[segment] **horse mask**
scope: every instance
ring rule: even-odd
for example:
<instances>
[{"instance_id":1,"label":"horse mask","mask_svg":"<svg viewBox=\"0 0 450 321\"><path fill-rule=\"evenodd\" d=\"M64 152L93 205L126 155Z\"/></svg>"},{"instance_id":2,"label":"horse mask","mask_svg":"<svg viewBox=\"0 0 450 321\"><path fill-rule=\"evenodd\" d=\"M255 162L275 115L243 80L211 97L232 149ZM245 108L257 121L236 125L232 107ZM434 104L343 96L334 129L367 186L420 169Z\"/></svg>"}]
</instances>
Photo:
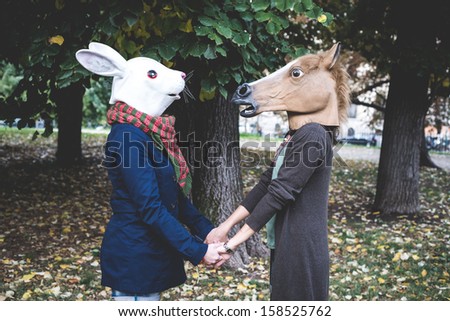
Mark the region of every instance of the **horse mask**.
<instances>
[{"instance_id":1,"label":"horse mask","mask_svg":"<svg viewBox=\"0 0 450 321\"><path fill-rule=\"evenodd\" d=\"M346 117L349 100L348 74L338 61L341 43L337 43L330 49L324 53L301 56L275 72L263 78L249 84L245 83L238 87L231 101L236 105L242 105L247 107L239 114L243 117L253 117L265 111L288 111L289 125L291 129L297 129L307 123L314 122L327 126L338 126Z\"/></svg>"},{"instance_id":2,"label":"horse mask","mask_svg":"<svg viewBox=\"0 0 450 321\"><path fill-rule=\"evenodd\" d=\"M185 87L185 80L186 74L180 71L172 70L152 59L144 57L133 58L127 61L118 52L106 45L93 42L89 44L89 49L82 49L76 52L76 57L82 66L93 73L103 76L113 77L112 91L109 103L114 104L119 101L123 102L148 115L155 117L160 116L174 100L180 99L180 94Z\"/></svg>"}]
</instances>

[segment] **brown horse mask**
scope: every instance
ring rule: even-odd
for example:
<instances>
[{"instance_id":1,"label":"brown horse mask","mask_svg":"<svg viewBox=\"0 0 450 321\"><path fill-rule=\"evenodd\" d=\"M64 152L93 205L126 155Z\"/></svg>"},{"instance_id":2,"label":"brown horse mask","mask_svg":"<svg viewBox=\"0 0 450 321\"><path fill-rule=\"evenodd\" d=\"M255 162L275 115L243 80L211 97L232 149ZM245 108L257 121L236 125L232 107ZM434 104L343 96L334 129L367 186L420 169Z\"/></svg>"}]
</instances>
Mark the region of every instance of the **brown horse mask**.
<instances>
[{"instance_id":1,"label":"brown horse mask","mask_svg":"<svg viewBox=\"0 0 450 321\"><path fill-rule=\"evenodd\" d=\"M252 117L267 111L287 111L289 118L289 128L297 129L307 123L314 122L327 126L338 126L346 118L347 108L349 104L349 97L348 76L345 70L338 61L340 53L340 43L336 43L330 50L320 54L309 54L295 59L282 68L267 76L251 83L239 86L233 96L232 101L235 105L243 105L247 107L239 114L244 117Z\"/></svg>"}]
</instances>

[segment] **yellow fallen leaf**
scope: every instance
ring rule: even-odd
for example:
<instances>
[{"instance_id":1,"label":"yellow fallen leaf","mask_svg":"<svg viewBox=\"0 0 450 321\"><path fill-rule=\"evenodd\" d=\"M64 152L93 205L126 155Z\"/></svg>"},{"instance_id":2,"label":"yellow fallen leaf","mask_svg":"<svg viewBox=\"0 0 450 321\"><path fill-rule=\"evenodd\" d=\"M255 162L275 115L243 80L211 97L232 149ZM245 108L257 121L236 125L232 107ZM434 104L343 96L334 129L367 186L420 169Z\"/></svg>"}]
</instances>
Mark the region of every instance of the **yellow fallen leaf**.
<instances>
[{"instance_id":1,"label":"yellow fallen leaf","mask_svg":"<svg viewBox=\"0 0 450 321\"><path fill-rule=\"evenodd\" d=\"M199 278L199 274L197 272L193 272L195 273L192 273L192 278L197 279Z\"/></svg>"},{"instance_id":2,"label":"yellow fallen leaf","mask_svg":"<svg viewBox=\"0 0 450 321\"><path fill-rule=\"evenodd\" d=\"M71 232L71 228L69 227L65 227L62 231L63 234L67 234Z\"/></svg>"},{"instance_id":3,"label":"yellow fallen leaf","mask_svg":"<svg viewBox=\"0 0 450 321\"><path fill-rule=\"evenodd\" d=\"M402 254L401 252L397 252L393 258L392 261L395 262L399 261L400 258Z\"/></svg>"},{"instance_id":4,"label":"yellow fallen leaf","mask_svg":"<svg viewBox=\"0 0 450 321\"><path fill-rule=\"evenodd\" d=\"M70 267L70 265L68 264L60 264L60 268L62 269L66 269Z\"/></svg>"},{"instance_id":5,"label":"yellow fallen leaf","mask_svg":"<svg viewBox=\"0 0 450 321\"><path fill-rule=\"evenodd\" d=\"M21 280L24 281L28 281L32 279L35 275L35 273L29 273L31 274L27 274L23 276Z\"/></svg>"},{"instance_id":6,"label":"yellow fallen leaf","mask_svg":"<svg viewBox=\"0 0 450 321\"><path fill-rule=\"evenodd\" d=\"M226 276L225 279L226 281L230 281L233 280L233 276Z\"/></svg>"},{"instance_id":7,"label":"yellow fallen leaf","mask_svg":"<svg viewBox=\"0 0 450 321\"><path fill-rule=\"evenodd\" d=\"M418 256L414 254L413 256L412 254L412 258L416 261L419 260L419 256Z\"/></svg>"},{"instance_id":8,"label":"yellow fallen leaf","mask_svg":"<svg viewBox=\"0 0 450 321\"><path fill-rule=\"evenodd\" d=\"M384 279L380 277L379 279L378 277L378 281L380 284L384 284L385 282L385 280Z\"/></svg>"},{"instance_id":9,"label":"yellow fallen leaf","mask_svg":"<svg viewBox=\"0 0 450 321\"><path fill-rule=\"evenodd\" d=\"M243 283L239 283L241 284L238 284L237 289L239 291L243 291L247 290L247 288Z\"/></svg>"},{"instance_id":10,"label":"yellow fallen leaf","mask_svg":"<svg viewBox=\"0 0 450 321\"><path fill-rule=\"evenodd\" d=\"M58 44L60 47L64 42L64 37L60 35L55 35L57 36L50 37L48 40L49 43L52 44Z\"/></svg>"},{"instance_id":11,"label":"yellow fallen leaf","mask_svg":"<svg viewBox=\"0 0 450 321\"><path fill-rule=\"evenodd\" d=\"M33 291L29 290L27 291L23 294L22 299L27 300L31 297L32 292Z\"/></svg>"},{"instance_id":12,"label":"yellow fallen leaf","mask_svg":"<svg viewBox=\"0 0 450 321\"><path fill-rule=\"evenodd\" d=\"M427 275L427 271L425 270L426 269L422 270L421 274L423 278L424 277Z\"/></svg>"},{"instance_id":13,"label":"yellow fallen leaf","mask_svg":"<svg viewBox=\"0 0 450 321\"><path fill-rule=\"evenodd\" d=\"M448 272L444 271L443 274L444 276L449 277L450 276Z\"/></svg>"}]
</instances>

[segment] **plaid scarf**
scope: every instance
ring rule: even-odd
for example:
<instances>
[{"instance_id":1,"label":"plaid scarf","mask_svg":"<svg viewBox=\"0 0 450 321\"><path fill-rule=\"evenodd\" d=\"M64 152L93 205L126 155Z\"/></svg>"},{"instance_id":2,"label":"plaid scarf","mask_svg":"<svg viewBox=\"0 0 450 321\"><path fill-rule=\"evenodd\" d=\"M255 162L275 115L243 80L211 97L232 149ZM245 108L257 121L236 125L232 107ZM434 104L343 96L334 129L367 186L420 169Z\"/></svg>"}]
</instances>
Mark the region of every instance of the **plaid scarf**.
<instances>
[{"instance_id":1,"label":"plaid scarf","mask_svg":"<svg viewBox=\"0 0 450 321\"><path fill-rule=\"evenodd\" d=\"M175 116L153 117L141 112L123 102L117 102L107 111L107 120L110 125L116 123L124 123L131 124L143 131L153 139L156 147L160 150L165 149L175 171L178 183L186 196L189 196L192 184L192 179L186 162L177 143L175 136L175 127L174 129L175 120Z\"/></svg>"}]
</instances>

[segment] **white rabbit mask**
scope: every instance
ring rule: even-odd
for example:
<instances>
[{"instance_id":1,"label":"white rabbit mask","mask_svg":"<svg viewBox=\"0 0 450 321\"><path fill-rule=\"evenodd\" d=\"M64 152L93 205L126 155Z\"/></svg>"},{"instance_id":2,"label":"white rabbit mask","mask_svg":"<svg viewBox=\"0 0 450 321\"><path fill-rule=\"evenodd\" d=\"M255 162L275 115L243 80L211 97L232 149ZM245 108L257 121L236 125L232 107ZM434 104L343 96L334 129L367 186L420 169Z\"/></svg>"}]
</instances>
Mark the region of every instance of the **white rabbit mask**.
<instances>
[{"instance_id":1,"label":"white rabbit mask","mask_svg":"<svg viewBox=\"0 0 450 321\"><path fill-rule=\"evenodd\" d=\"M142 57L133 58L127 61L119 53L109 46L99 43L93 42L89 44L89 49L82 49L76 52L76 58L82 66L93 73L103 76L113 77L112 89L109 103L113 104L119 101L123 102L142 112L154 117L161 116L170 104L175 100L180 99L180 94L183 90L185 86L185 73L170 69L158 62L150 58Z\"/></svg>"}]
</instances>

